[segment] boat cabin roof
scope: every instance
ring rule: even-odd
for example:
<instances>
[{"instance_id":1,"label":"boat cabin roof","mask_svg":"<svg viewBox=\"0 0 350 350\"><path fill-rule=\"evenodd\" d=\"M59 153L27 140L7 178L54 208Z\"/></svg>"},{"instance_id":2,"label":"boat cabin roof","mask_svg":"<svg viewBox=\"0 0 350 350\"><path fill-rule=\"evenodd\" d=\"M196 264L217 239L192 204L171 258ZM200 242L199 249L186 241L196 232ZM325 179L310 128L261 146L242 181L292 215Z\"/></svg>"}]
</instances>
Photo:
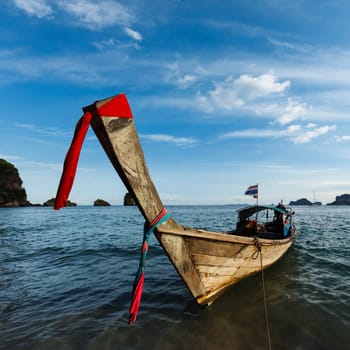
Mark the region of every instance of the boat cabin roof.
<instances>
[{"instance_id":1,"label":"boat cabin roof","mask_svg":"<svg viewBox=\"0 0 350 350\"><path fill-rule=\"evenodd\" d=\"M239 221L243 221L247 219L251 216L261 211L266 210L271 210L279 212L283 214L289 212L289 208L283 208L275 206L265 206L259 205L257 206L251 206L242 208L237 210L239 218Z\"/></svg>"}]
</instances>

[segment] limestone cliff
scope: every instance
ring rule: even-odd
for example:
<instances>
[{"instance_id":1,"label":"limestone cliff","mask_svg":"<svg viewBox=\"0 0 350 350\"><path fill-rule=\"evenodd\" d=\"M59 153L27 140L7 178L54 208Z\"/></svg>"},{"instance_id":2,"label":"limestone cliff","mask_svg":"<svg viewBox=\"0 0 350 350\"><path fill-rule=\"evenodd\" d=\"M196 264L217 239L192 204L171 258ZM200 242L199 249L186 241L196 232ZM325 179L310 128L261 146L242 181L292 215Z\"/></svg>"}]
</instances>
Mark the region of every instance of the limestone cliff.
<instances>
[{"instance_id":1,"label":"limestone cliff","mask_svg":"<svg viewBox=\"0 0 350 350\"><path fill-rule=\"evenodd\" d=\"M309 200L305 198L300 198L302 199L299 199L295 201L292 201L288 204L292 206L301 205L312 205L312 204Z\"/></svg>"},{"instance_id":2,"label":"limestone cliff","mask_svg":"<svg viewBox=\"0 0 350 350\"><path fill-rule=\"evenodd\" d=\"M322 204L322 202L312 202L305 198L302 198L295 201L290 201L289 205L292 206L299 206L297 205L306 206L321 206Z\"/></svg>"},{"instance_id":3,"label":"limestone cliff","mask_svg":"<svg viewBox=\"0 0 350 350\"><path fill-rule=\"evenodd\" d=\"M339 196L336 196L336 200L333 202L326 205L350 205L350 194L343 194Z\"/></svg>"},{"instance_id":4,"label":"limestone cliff","mask_svg":"<svg viewBox=\"0 0 350 350\"><path fill-rule=\"evenodd\" d=\"M25 188L22 187L23 182L16 167L12 164L3 159L0 159L0 207L10 207L29 206L30 204L27 200L27 196Z\"/></svg>"}]
</instances>

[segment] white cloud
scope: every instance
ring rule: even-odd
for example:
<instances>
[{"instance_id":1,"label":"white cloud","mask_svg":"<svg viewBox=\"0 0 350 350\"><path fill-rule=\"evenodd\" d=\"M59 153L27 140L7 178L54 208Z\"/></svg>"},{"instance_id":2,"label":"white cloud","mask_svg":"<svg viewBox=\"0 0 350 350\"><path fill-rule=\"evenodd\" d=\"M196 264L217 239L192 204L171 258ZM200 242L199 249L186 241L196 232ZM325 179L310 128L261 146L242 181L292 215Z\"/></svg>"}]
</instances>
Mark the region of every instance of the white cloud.
<instances>
[{"instance_id":1,"label":"white cloud","mask_svg":"<svg viewBox=\"0 0 350 350\"><path fill-rule=\"evenodd\" d=\"M155 142L159 142L170 143L175 144L181 146L188 145L192 145L198 142L194 139L190 137L175 137L171 135L161 134L141 134L140 137L147 140Z\"/></svg>"},{"instance_id":2,"label":"white cloud","mask_svg":"<svg viewBox=\"0 0 350 350\"><path fill-rule=\"evenodd\" d=\"M167 65L167 69L169 70L168 74L166 76L166 81L176 85L178 89L186 89L192 84L197 81L197 77L195 74L189 73L185 73L186 70L187 72L187 67L178 61L172 63Z\"/></svg>"},{"instance_id":3,"label":"white cloud","mask_svg":"<svg viewBox=\"0 0 350 350\"><path fill-rule=\"evenodd\" d=\"M278 116L277 119L280 124L284 125L289 123L300 118L301 116L305 114L307 110L306 105L306 104L295 101L289 98L287 104L284 108L284 109L283 113Z\"/></svg>"},{"instance_id":4,"label":"white cloud","mask_svg":"<svg viewBox=\"0 0 350 350\"><path fill-rule=\"evenodd\" d=\"M125 32L128 36L137 41L142 41L143 39L141 34L140 33L129 28L125 28Z\"/></svg>"},{"instance_id":5,"label":"white cloud","mask_svg":"<svg viewBox=\"0 0 350 350\"><path fill-rule=\"evenodd\" d=\"M134 17L125 6L114 0L104 0L100 1L86 0L59 0L55 1L41 0L13 0L14 5L28 15L40 18L48 17L52 19L54 12L64 11L65 13L78 19L78 21L75 20L74 23L91 30L97 30L105 27L117 25L118 26L127 26L134 21ZM127 27L125 30L127 34L135 40L139 41L143 40L141 34Z\"/></svg>"},{"instance_id":6,"label":"white cloud","mask_svg":"<svg viewBox=\"0 0 350 350\"><path fill-rule=\"evenodd\" d=\"M350 141L350 135L346 135L340 136L336 135L338 136L335 136L336 141L340 142L341 141Z\"/></svg>"},{"instance_id":7,"label":"white cloud","mask_svg":"<svg viewBox=\"0 0 350 350\"><path fill-rule=\"evenodd\" d=\"M105 50L114 51L119 50L126 50L131 48L138 49L139 47L138 43L132 42L122 42L118 40L111 38L107 39L93 42L92 45L96 47L99 51L104 51L104 55L105 54Z\"/></svg>"},{"instance_id":8,"label":"white cloud","mask_svg":"<svg viewBox=\"0 0 350 350\"><path fill-rule=\"evenodd\" d=\"M214 111L214 107L213 106L210 102L208 98L206 96L202 95L200 91L198 91L196 96L196 100L198 108L208 113L210 113Z\"/></svg>"},{"instance_id":9,"label":"white cloud","mask_svg":"<svg viewBox=\"0 0 350 350\"><path fill-rule=\"evenodd\" d=\"M241 130L230 132L225 133L220 136L220 138L225 138L223 139L230 138L257 138L255 137L261 138L278 137L282 136L280 130L266 129L244 129L246 130Z\"/></svg>"},{"instance_id":10,"label":"white cloud","mask_svg":"<svg viewBox=\"0 0 350 350\"><path fill-rule=\"evenodd\" d=\"M16 7L22 10L27 14L31 16L35 16L39 18L50 17L53 15L53 11L52 7L48 4L46 0L13 0Z\"/></svg>"},{"instance_id":11,"label":"white cloud","mask_svg":"<svg viewBox=\"0 0 350 350\"><path fill-rule=\"evenodd\" d=\"M278 123L282 125L288 124L298 119L301 119L306 116L307 112L312 109L307 104L291 98L288 98L286 103L285 101L276 103L268 104L257 104L247 108L252 109L256 114L260 115L264 115L275 118Z\"/></svg>"},{"instance_id":12,"label":"white cloud","mask_svg":"<svg viewBox=\"0 0 350 350\"><path fill-rule=\"evenodd\" d=\"M45 128L37 127L39 126L33 124L19 123L13 123L14 126L18 128L27 130L32 131L36 133L38 133L42 135L55 136L70 136L71 134L71 132L66 132L59 130L55 128Z\"/></svg>"},{"instance_id":13,"label":"white cloud","mask_svg":"<svg viewBox=\"0 0 350 350\"><path fill-rule=\"evenodd\" d=\"M231 111L232 110L244 106L246 102L278 93L281 93L287 89L290 85L290 81L278 82L273 74L263 74L259 76L242 75L236 80L230 76L225 79L227 80L220 82L214 82L215 89L210 91L204 96L200 91L197 96L200 107L205 108L207 112L210 112L217 108Z\"/></svg>"},{"instance_id":14,"label":"white cloud","mask_svg":"<svg viewBox=\"0 0 350 350\"><path fill-rule=\"evenodd\" d=\"M27 160L23 160L20 162L21 166L22 167L31 168L35 168L35 169L39 168L51 170L60 171L62 168L62 164L58 163L46 162L42 162ZM86 170L86 168L80 167L79 166L79 170Z\"/></svg>"},{"instance_id":15,"label":"white cloud","mask_svg":"<svg viewBox=\"0 0 350 350\"><path fill-rule=\"evenodd\" d=\"M308 128L315 128L317 125L313 123L309 123L305 126Z\"/></svg>"},{"instance_id":16,"label":"white cloud","mask_svg":"<svg viewBox=\"0 0 350 350\"><path fill-rule=\"evenodd\" d=\"M299 45L297 44L286 41L280 40L277 39L272 37L268 37L267 40L273 45L279 48L281 48L293 51L294 52L299 52L303 53L308 51L312 48L304 43Z\"/></svg>"},{"instance_id":17,"label":"white cloud","mask_svg":"<svg viewBox=\"0 0 350 350\"><path fill-rule=\"evenodd\" d=\"M185 74L185 75L178 77L178 78L177 82L179 86L185 88L189 86L190 84L194 83L197 79L198 78L194 75L190 74Z\"/></svg>"},{"instance_id":18,"label":"white cloud","mask_svg":"<svg viewBox=\"0 0 350 350\"><path fill-rule=\"evenodd\" d=\"M31 124L21 123L14 123L13 125L19 128L32 130L35 129L35 125Z\"/></svg>"},{"instance_id":19,"label":"white cloud","mask_svg":"<svg viewBox=\"0 0 350 350\"><path fill-rule=\"evenodd\" d=\"M293 138L294 143L298 144L300 143L304 143L308 142L317 137L323 135L327 134L327 133L336 129L335 125L331 125L333 126L324 126L316 128L312 129L314 130L309 130L305 132L300 134L297 136Z\"/></svg>"},{"instance_id":20,"label":"white cloud","mask_svg":"<svg viewBox=\"0 0 350 350\"><path fill-rule=\"evenodd\" d=\"M293 143L298 144L306 143L319 136L324 135L336 129L335 125L318 127L314 123L312 127L309 124L304 127L300 125L291 125L285 129L247 129L224 133L219 137L224 139L231 138L286 138L290 139Z\"/></svg>"},{"instance_id":21,"label":"white cloud","mask_svg":"<svg viewBox=\"0 0 350 350\"><path fill-rule=\"evenodd\" d=\"M287 132L289 133L293 133L297 132L301 130L301 126L299 125L291 125L287 128Z\"/></svg>"},{"instance_id":22,"label":"white cloud","mask_svg":"<svg viewBox=\"0 0 350 350\"><path fill-rule=\"evenodd\" d=\"M0 154L0 159L4 159L8 161L10 161L21 160L22 158L22 157L14 155L10 155Z\"/></svg>"},{"instance_id":23,"label":"white cloud","mask_svg":"<svg viewBox=\"0 0 350 350\"><path fill-rule=\"evenodd\" d=\"M133 21L133 17L126 7L125 7L116 1L108 0L103 1L81 0L60 0L59 3L60 7L69 14L78 18L80 25L91 30L102 29L100 28L116 25L122 25L120 26L128 25Z\"/></svg>"},{"instance_id":24,"label":"white cloud","mask_svg":"<svg viewBox=\"0 0 350 350\"><path fill-rule=\"evenodd\" d=\"M119 46L119 42L117 40L110 38L111 39L100 40L102 41L97 41L93 42L93 44L97 49L102 50L106 49L115 48Z\"/></svg>"}]
</instances>

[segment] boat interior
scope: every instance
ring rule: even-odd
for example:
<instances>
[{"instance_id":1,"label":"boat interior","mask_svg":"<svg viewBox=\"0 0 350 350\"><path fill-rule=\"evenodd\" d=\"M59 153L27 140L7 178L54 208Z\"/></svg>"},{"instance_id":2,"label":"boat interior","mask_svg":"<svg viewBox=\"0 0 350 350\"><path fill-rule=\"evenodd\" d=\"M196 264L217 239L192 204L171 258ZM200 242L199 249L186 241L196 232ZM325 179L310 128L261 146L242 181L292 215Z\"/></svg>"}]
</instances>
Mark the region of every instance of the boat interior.
<instances>
[{"instance_id":1,"label":"boat interior","mask_svg":"<svg viewBox=\"0 0 350 350\"><path fill-rule=\"evenodd\" d=\"M242 236L253 236L270 239L284 239L291 235L293 229L292 218L294 213L291 209L280 204L277 206L254 206L243 208L238 210L238 216L236 228L231 234Z\"/></svg>"}]
</instances>

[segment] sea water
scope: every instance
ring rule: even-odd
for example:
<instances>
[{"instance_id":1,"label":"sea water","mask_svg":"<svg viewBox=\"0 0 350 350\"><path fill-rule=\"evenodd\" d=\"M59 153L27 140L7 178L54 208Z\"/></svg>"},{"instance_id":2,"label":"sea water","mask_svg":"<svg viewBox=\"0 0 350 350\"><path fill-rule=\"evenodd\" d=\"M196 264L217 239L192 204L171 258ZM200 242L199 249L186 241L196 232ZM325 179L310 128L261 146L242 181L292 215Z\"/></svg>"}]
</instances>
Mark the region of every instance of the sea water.
<instances>
[{"instance_id":1,"label":"sea water","mask_svg":"<svg viewBox=\"0 0 350 350\"><path fill-rule=\"evenodd\" d=\"M8 208L0 209L0 348L9 350L26 349L50 350L167 349L267 349L268 345L263 298L261 273L251 277L232 287L209 308L201 309L195 303L155 238L151 237L146 267L144 292L137 321L131 326L127 325L132 286L138 265L144 220L136 208L119 206L103 207L80 206L65 208L57 212L48 207ZM348 349L350 342L350 207L323 207L295 207L295 221L299 234L295 243L283 258L264 272L268 321L272 349ZM169 206L168 210L174 219L183 225L214 230L231 230L234 226L237 206Z\"/></svg>"}]
</instances>

